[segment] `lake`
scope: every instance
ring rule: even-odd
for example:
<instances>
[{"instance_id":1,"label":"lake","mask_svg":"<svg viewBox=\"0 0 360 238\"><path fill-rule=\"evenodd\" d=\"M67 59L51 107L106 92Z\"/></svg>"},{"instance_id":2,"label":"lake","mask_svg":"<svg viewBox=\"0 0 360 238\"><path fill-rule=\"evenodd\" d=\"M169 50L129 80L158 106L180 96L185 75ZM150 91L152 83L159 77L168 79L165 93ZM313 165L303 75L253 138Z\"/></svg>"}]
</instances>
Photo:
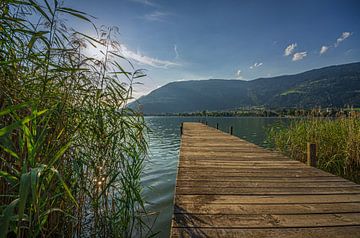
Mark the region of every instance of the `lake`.
<instances>
[{"instance_id":1,"label":"lake","mask_svg":"<svg viewBox=\"0 0 360 238\"><path fill-rule=\"evenodd\" d=\"M149 134L149 157L145 164L144 174L142 178L142 183L144 186L144 196L148 203L147 210L158 213L150 218L149 224L153 226L153 232L160 232L156 237L169 237L170 228L173 209L173 199L174 193L180 143L180 126L181 122L198 122L206 117L147 117L145 119L147 124L151 130ZM220 117L207 117L206 120L209 126L216 127L217 122L219 125L219 129L228 133L230 126L233 126L233 134L243 139L264 147L271 147L266 142L266 133L267 129L280 123L288 124L289 119L285 118L275 118L243 117L238 118L230 117L226 118Z\"/></svg>"}]
</instances>

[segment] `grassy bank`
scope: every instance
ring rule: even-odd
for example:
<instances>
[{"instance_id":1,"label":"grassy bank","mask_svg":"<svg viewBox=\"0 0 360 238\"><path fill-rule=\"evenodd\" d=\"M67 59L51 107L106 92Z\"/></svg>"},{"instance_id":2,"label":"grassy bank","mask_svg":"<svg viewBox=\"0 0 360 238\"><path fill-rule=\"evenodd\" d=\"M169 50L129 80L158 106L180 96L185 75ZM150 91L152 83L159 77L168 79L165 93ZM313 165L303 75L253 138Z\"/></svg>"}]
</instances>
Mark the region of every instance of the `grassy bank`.
<instances>
[{"instance_id":1,"label":"grassy bank","mask_svg":"<svg viewBox=\"0 0 360 238\"><path fill-rule=\"evenodd\" d=\"M317 148L318 168L351 180L360 184L360 116L354 114L349 117L341 117L333 119L307 118L293 121L290 126L286 127L281 126L272 128L269 133L269 140L274 146L278 150L292 158L304 162L306 161L306 142L313 142L317 144Z\"/></svg>"},{"instance_id":2,"label":"grassy bank","mask_svg":"<svg viewBox=\"0 0 360 238\"><path fill-rule=\"evenodd\" d=\"M147 147L144 135L146 128L143 117L125 106L132 97L132 86L135 80L143 76L142 72L137 70L116 51L120 44L116 42L117 27L104 27L97 29L98 35L90 37L71 28L66 21L69 17L87 22L92 26L90 18L87 14L64 6L56 0L23 1L1 0L0 5L0 213L0 237L114 237L145 236L147 229L143 222L144 210L144 202L141 193L140 176ZM85 55L87 47L96 47L102 49L96 57Z\"/></svg>"}]
</instances>

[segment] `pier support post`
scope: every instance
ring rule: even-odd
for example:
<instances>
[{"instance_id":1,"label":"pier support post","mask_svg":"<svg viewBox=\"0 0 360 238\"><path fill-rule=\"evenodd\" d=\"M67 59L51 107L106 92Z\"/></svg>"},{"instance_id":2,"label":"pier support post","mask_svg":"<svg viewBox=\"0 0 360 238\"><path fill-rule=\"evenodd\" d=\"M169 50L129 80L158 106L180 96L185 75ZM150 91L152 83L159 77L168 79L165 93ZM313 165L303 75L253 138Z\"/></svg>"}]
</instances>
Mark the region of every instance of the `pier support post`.
<instances>
[{"instance_id":1,"label":"pier support post","mask_svg":"<svg viewBox=\"0 0 360 238\"><path fill-rule=\"evenodd\" d=\"M180 135L184 134L183 133L183 123L181 123L180 128Z\"/></svg>"},{"instance_id":2,"label":"pier support post","mask_svg":"<svg viewBox=\"0 0 360 238\"><path fill-rule=\"evenodd\" d=\"M216 123L216 129L219 129L219 125L220 124Z\"/></svg>"},{"instance_id":3,"label":"pier support post","mask_svg":"<svg viewBox=\"0 0 360 238\"><path fill-rule=\"evenodd\" d=\"M317 163L316 158L316 144L314 143L307 143L307 165L314 167L316 167Z\"/></svg>"},{"instance_id":4,"label":"pier support post","mask_svg":"<svg viewBox=\"0 0 360 238\"><path fill-rule=\"evenodd\" d=\"M233 126L230 126L230 135L233 135Z\"/></svg>"}]
</instances>

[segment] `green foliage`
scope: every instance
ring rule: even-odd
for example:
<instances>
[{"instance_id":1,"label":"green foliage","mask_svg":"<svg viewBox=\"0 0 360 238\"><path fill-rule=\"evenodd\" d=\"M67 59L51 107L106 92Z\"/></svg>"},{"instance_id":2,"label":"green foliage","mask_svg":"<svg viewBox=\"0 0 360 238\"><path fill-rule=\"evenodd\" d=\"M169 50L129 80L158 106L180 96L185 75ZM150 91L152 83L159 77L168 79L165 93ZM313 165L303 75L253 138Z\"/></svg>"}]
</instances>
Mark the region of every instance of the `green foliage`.
<instances>
[{"instance_id":1,"label":"green foliage","mask_svg":"<svg viewBox=\"0 0 360 238\"><path fill-rule=\"evenodd\" d=\"M334 119L316 118L308 118L296 120L288 127L273 127L269 133L269 138L275 148L294 159L304 162L306 162L306 142L316 143L318 149L317 153L318 165L319 168L329 172L351 180L360 184L360 120L358 115L353 112L352 117L342 117Z\"/></svg>"},{"instance_id":2,"label":"green foliage","mask_svg":"<svg viewBox=\"0 0 360 238\"><path fill-rule=\"evenodd\" d=\"M105 237L118 237L147 236L148 228L143 221L145 214L140 178L147 149L145 137L146 127L142 115L126 107L131 98L134 81L144 76L141 70L135 70L131 63L116 52L119 45L116 41L117 27L103 27L98 30L99 36L93 37L68 29L65 21L65 17L74 17L81 21L91 22L91 17L80 11L62 6L57 0L26 0L22 1L4 0L0 2L0 180L0 237L14 236L21 237L86 237L90 236ZM99 54L93 58L83 54L88 46L99 48Z\"/></svg>"}]
</instances>

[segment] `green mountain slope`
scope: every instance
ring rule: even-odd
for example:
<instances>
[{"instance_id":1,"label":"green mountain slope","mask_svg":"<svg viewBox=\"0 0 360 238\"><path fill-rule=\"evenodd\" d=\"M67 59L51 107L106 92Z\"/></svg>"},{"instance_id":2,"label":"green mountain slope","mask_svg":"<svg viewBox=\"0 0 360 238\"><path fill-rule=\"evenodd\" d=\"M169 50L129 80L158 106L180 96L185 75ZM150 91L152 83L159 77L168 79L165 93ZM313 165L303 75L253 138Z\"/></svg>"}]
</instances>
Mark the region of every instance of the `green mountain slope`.
<instances>
[{"instance_id":1,"label":"green mountain slope","mask_svg":"<svg viewBox=\"0 0 360 238\"><path fill-rule=\"evenodd\" d=\"M136 105L140 103L144 114L163 113L192 112L205 110L214 111L227 110L247 106L284 107L297 107L306 108L319 106L326 107L342 107L346 105L351 105L355 107L360 107L360 62L348 64L333 66L317 69L294 75L287 75L269 78L261 78L249 81L212 79L208 80L192 81L173 82L166 85L153 91L149 94L140 98L137 102L133 103L132 106Z\"/></svg>"}]
</instances>

